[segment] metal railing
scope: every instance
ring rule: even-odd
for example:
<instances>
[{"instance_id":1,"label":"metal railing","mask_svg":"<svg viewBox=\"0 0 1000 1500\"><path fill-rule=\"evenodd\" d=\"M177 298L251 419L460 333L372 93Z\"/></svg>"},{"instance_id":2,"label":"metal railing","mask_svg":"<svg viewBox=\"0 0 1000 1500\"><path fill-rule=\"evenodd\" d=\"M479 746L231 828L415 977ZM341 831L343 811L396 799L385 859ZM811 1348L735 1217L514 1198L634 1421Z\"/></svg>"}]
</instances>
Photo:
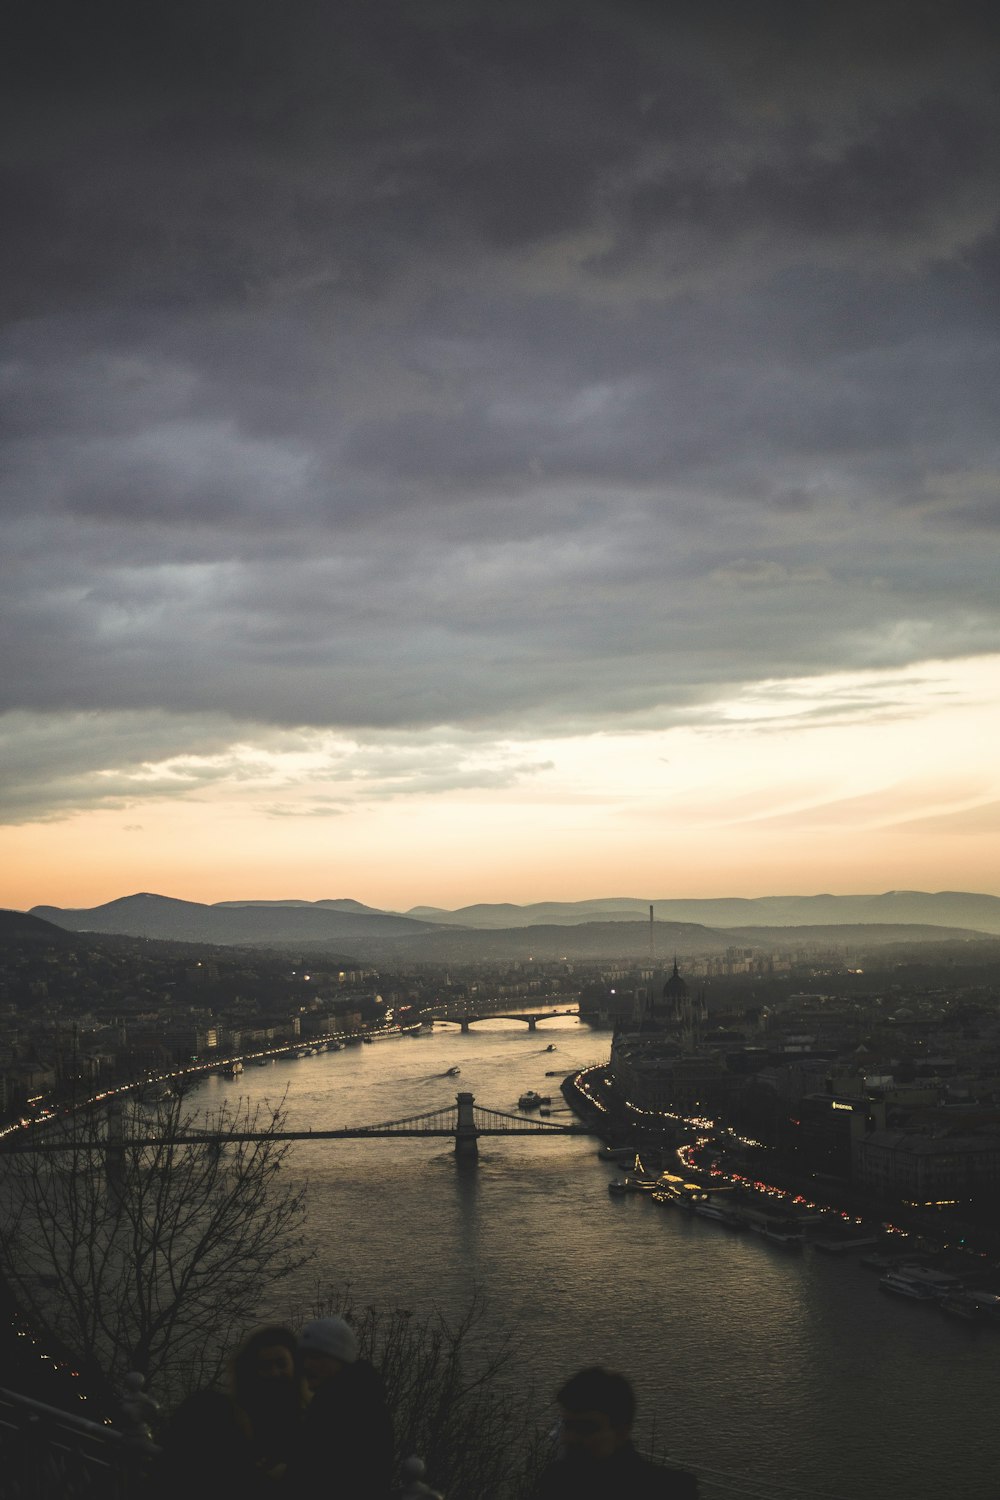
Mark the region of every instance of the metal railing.
<instances>
[{"instance_id":1,"label":"metal railing","mask_svg":"<svg viewBox=\"0 0 1000 1500\"><path fill-rule=\"evenodd\" d=\"M4 1500L107 1500L136 1500L150 1493L152 1472L160 1452L141 1430L134 1435L88 1420L0 1387L0 1470Z\"/></svg>"}]
</instances>

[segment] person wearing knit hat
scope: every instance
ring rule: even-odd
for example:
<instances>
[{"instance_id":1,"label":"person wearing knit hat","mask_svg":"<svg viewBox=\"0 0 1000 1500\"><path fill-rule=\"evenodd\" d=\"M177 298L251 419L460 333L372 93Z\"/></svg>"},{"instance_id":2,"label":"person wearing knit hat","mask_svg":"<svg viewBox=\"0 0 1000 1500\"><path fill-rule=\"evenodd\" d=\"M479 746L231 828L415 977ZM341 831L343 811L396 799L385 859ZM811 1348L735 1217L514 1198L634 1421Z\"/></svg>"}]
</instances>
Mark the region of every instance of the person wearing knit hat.
<instances>
[{"instance_id":1,"label":"person wearing knit hat","mask_svg":"<svg viewBox=\"0 0 1000 1500\"><path fill-rule=\"evenodd\" d=\"M361 1357L356 1333L346 1319L337 1316L317 1318L303 1327L298 1344L299 1363L312 1397L304 1420L299 1451L289 1466L284 1490L292 1500L335 1491L338 1500L388 1500L392 1485L394 1437L382 1379L369 1361Z\"/></svg>"},{"instance_id":2,"label":"person wearing knit hat","mask_svg":"<svg viewBox=\"0 0 1000 1500\"><path fill-rule=\"evenodd\" d=\"M340 1367L354 1364L358 1358L358 1346L356 1334L343 1317L330 1316L313 1320L305 1326L299 1338L298 1349L304 1376L312 1389L339 1372Z\"/></svg>"}]
</instances>

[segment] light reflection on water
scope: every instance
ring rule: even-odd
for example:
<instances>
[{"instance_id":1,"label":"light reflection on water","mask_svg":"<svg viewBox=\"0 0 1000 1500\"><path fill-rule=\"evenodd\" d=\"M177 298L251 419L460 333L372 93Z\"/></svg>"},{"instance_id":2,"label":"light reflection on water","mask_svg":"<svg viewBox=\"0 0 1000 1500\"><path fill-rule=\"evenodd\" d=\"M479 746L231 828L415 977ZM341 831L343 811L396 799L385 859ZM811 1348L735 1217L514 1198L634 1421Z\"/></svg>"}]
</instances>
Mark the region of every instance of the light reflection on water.
<instances>
[{"instance_id":1,"label":"light reflection on water","mask_svg":"<svg viewBox=\"0 0 1000 1500\"><path fill-rule=\"evenodd\" d=\"M891 1500L935 1500L958 1484L969 1500L996 1495L1000 1442L992 1410L1000 1363L1000 1334L947 1320L936 1308L897 1302L878 1291L876 1275L848 1260L786 1252L759 1239L658 1208L642 1197L610 1198L606 1189L612 1170L596 1159L596 1142L585 1138L548 1139L481 1140L479 1168L459 1172L449 1144L435 1139L303 1143L293 1146L287 1171L309 1179L308 1237L318 1253L313 1265L279 1290L276 1308L306 1304L318 1286L351 1287L358 1301L392 1301L419 1311L461 1311L475 1288L485 1289L496 1330L514 1329L524 1341L524 1375L537 1381L543 1404L563 1375L583 1363L603 1362L629 1372L640 1394L640 1416L675 1457L703 1470L717 1468L832 1497L879 1494ZM330 1128L379 1122L448 1106L459 1088L471 1090L481 1106L514 1111L518 1094L531 1087L563 1104L550 1069L565 1071L606 1056L607 1039L569 1020L555 1020L531 1034L519 1023L490 1022L463 1036L450 1029L247 1070L238 1083L213 1078L197 1092L206 1105L235 1092L276 1101L287 1087L290 1128ZM451 1065L461 1066L459 1078L442 1077Z\"/></svg>"}]
</instances>

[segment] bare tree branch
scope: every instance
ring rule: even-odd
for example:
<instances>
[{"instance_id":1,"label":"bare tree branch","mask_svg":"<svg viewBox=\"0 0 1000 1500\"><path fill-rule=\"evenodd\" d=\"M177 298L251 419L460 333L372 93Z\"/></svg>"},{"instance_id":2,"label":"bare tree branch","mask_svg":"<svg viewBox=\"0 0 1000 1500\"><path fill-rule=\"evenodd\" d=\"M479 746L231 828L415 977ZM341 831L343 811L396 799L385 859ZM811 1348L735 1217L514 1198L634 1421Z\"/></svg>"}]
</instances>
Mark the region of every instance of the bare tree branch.
<instances>
[{"instance_id":1,"label":"bare tree branch","mask_svg":"<svg viewBox=\"0 0 1000 1500\"><path fill-rule=\"evenodd\" d=\"M304 1194L278 1177L289 1144L278 1135L285 1123L284 1105L225 1104L211 1116L197 1116L176 1097L149 1106L133 1100L111 1119L96 1110L62 1120L39 1141L45 1150L8 1152L0 1156L0 1211L9 1231L0 1239L0 1266L32 1321L53 1335L94 1376L115 1385L130 1368L140 1370L162 1398L176 1397L219 1372L227 1343L253 1314L265 1291L310 1259L303 1242ZM240 1138L251 1133L264 1136L253 1142ZM204 1132L205 1142L183 1139Z\"/></svg>"}]
</instances>

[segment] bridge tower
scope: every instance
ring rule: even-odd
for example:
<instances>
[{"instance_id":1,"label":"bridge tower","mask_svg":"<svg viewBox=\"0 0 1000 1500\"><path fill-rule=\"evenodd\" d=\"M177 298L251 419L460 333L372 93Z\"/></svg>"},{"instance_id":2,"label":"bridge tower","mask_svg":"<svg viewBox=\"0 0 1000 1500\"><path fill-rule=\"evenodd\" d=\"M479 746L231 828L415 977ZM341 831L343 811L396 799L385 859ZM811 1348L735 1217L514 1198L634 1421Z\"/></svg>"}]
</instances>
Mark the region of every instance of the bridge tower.
<instances>
[{"instance_id":1,"label":"bridge tower","mask_svg":"<svg viewBox=\"0 0 1000 1500\"><path fill-rule=\"evenodd\" d=\"M125 1172L124 1129L122 1105L120 1099L115 1099L107 1106L105 1167L109 1187L114 1191L120 1190L124 1182Z\"/></svg>"},{"instance_id":2,"label":"bridge tower","mask_svg":"<svg viewBox=\"0 0 1000 1500\"><path fill-rule=\"evenodd\" d=\"M473 1114L474 1096L471 1092L459 1092L457 1096L457 1125L455 1137L455 1153L457 1162L475 1164L478 1160L478 1132Z\"/></svg>"}]
</instances>

